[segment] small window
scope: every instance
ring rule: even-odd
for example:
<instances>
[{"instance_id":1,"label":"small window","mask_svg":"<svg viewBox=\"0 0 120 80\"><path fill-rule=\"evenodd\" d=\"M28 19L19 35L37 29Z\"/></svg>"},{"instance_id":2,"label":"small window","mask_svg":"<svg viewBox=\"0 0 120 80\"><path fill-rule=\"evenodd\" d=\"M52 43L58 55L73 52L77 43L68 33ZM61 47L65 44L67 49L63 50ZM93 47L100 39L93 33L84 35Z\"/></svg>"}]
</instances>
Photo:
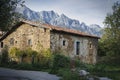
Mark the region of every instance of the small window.
<instances>
[{"instance_id":1,"label":"small window","mask_svg":"<svg viewBox=\"0 0 120 80\"><path fill-rule=\"evenodd\" d=\"M89 46L90 49L92 49L92 43L90 43Z\"/></svg>"},{"instance_id":2,"label":"small window","mask_svg":"<svg viewBox=\"0 0 120 80\"><path fill-rule=\"evenodd\" d=\"M3 48L3 42L1 42L1 48Z\"/></svg>"},{"instance_id":3,"label":"small window","mask_svg":"<svg viewBox=\"0 0 120 80\"><path fill-rule=\"evenodd\" d=\"M44 30L45 33L47 31L45 27Z\"/></svg>"},{"instance_id":4,"label":"small window","mask_svg":"<svg viewBox=\"0 0 120 80\"><path fill-rule=\"evenodd\" d=\"M28 41L28 45L32 45L32 40L30 38Z\"/></svg>"},{"instance_id":5,"label":"small window","mask_svg":"<svg viewBox=\"0 0 120 80\"><path fill-rule=\"evenodd\" d=\"M14 38L11 38L10 41L10 45L14 45Z\"/></svg>"},{"instance_id":6,"label":"small window","mask_svg":"<svg viewBox=\"0 0 120 80\"><path fill-rule=\"evenodd\" d=\"M77 41L76 44L76 55L79 55L80 53L80 42Z\"/></svg>"},{"instance_id":7,"label":"small window","mask_svg":"<svg viewBox=\"0 0 120 80\"><path fill-rule=\"evenodd\" d=\"M17 41L14 42L17 44Z\"/></svg>"},{"instance_id":8,"label":"small window","mask_svg":"<svg viewBox=\"0 0 120 80\"><path fill-rule=\"evenodd\" d=\"M66 41L64 39L63 41L63 46L65 46L66 45Z\"/></svg>"}]
</instances>

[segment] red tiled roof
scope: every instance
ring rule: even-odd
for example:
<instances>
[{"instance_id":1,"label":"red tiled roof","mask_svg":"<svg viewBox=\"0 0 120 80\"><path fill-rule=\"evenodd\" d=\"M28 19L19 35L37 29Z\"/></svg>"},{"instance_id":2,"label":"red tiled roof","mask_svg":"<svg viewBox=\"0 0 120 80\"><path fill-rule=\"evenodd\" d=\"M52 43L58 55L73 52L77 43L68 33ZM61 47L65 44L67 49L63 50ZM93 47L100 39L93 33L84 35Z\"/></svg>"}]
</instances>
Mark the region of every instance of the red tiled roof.
<instances>
[{"instance_id":1,"label":"red tiled roof","mask_svg":"<svg viewBox=\"0 0 120 80\"><path fill-rule=\"evenodd\" d=\"M85 33L75 30L61 27L55 26L48 24L37 22L30 21L26 20L23 20L21 21L12 27L10 31L6 32L7 33L3 35L0 39L1 42L4 38L5 38L10 34L17 28L22 24L25 23L35 26L39 27L48 28L52 30L59 31L59 32L63 32L73 34L86 37L97 38L98 39L101 37L90 35L89 35ZM42 26L41 27L41 25L42 25Z\"/></svg>"},{"instance_id":2,"label":"red tiled roof","mask_svg":"<svg viewBox=\"0 0 120 80\"><path fill-rule=\"evenodd\" d=\"M43 25L52 29L53 30L64 32L78 35L88 37L99 38L101 37L91 35L81 32L77 30L70 29L61 27L55 26L48 24L43 24Z\"/></svg>"}]
</instances>

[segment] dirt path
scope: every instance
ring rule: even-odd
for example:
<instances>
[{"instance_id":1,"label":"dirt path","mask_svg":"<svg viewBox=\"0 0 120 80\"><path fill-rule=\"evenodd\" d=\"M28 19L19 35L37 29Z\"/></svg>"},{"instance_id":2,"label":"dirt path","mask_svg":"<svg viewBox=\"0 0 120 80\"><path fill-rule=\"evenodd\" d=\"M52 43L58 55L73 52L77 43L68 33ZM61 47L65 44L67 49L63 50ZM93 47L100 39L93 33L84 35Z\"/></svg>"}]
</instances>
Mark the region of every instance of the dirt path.
<instances>
[{"instance_id":1,"label":"dirt path","mask_svg":"<svg viewBox=\"0 0 120 80\"><path fill-rule=\"evenodd\" d=\"M20 70L16 70L4 68L0 68L0 80L59 80L59 77L55 76L57 75L48 74L47 72L33 71L28 71Z\"/></svg>"}]
</instances>

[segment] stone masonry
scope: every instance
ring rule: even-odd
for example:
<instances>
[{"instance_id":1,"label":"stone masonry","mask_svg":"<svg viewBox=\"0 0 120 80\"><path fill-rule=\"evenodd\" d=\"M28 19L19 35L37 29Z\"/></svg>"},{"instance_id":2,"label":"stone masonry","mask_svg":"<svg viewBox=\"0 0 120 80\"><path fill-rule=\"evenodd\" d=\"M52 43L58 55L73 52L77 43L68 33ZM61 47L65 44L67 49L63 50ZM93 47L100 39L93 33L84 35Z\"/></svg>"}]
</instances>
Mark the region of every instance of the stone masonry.
<instances>
[{"instance_id":1,"label":"stone masonry","mask_svg":"<svg viewBox=\"0 0 120 80\"><path fill-rule=\"evenodd\" d=\"M97 49L98 40L99 38L95 36L87 35L83 33L79 32L75 30L65 29L67 28L62 28L46 24L39 23L35 23L28 21L22 21L19 23L20 24L13 27L13 28L0 38L1 46L1 50L6 44L9 48L16 47L20 49L27 49L29 47L34 50L38 51L41 50L41 47L45 49L49 49L53 52L57 51L61 51L61 53L72 58L79 58L82 62L89 63L96 63Z\"/></svg>"}]
</instances>

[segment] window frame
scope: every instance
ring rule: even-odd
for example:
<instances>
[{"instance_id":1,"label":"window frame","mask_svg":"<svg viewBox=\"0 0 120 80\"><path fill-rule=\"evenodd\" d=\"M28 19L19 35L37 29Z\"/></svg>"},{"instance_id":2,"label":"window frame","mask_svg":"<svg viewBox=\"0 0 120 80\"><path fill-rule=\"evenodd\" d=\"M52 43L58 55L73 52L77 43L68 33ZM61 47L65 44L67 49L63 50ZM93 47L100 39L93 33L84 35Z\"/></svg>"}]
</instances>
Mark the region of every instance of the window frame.
<instances>
[{"instance_id":1,"label":"window frame","mask_svg":"<svg viewBox=\"0 0 120 80\"><path fill-rule=\"evenodd\" d=\"M76 55L80 55L80 41L76 41L75 44L75 51Z\"/></svg>"},{"instance_id":2,"label":"window frame","mask_svg":"<svg viewBox=\"0 0 120 80\"><path fill-rule=\"evenodd\" d=\"M10 38L10 42L9 40L10 45L14 45L14 40L15 42L14 38Z\"/></svg>"},{"instance_id":3,"label":"window frame","mask_svg":"<svg viewBox=\"0 0 120 80\"><path fill-rule=\"evenodd\" d=\"M32 39L28 39L28 43L27 41L28 46L32 46Z\"/></svg>"},{"instance_id":4,"label":"window frame","mask_svg":"<svg viewBox=\"0 0 120 80\"><path fill-rule=\"evenodd\" d=\"M66 46L66 40L63 40L62 43L63 46Z\"/></svg>"},{"instance_id":5,"label":"window frame","mask_svg":"<svg viewBox=\"0 0 120 80\"><path fill-rule=\"evenodd\" d=\"M89 45L89 49L92 49L93 47L92 43L90 41Z\"/></svg>"}]
</instances>

